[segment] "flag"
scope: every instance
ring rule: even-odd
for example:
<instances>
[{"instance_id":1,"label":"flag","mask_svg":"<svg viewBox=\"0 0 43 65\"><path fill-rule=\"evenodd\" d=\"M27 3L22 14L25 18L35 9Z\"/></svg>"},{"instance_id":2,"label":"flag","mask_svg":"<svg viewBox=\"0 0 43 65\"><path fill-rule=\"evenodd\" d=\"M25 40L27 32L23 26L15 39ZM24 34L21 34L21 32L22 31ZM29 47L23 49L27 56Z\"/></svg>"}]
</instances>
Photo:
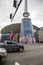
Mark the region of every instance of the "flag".
<instances>
[{"instance_id":1,"label":"flag","mask_svg":"<svg viewBox=\"0 0 43 65\"><path fill-rule=\"evenodd\" d=\"M10 15L10 19L12 19L12 12Z\"/></svg>"}]
</instances>

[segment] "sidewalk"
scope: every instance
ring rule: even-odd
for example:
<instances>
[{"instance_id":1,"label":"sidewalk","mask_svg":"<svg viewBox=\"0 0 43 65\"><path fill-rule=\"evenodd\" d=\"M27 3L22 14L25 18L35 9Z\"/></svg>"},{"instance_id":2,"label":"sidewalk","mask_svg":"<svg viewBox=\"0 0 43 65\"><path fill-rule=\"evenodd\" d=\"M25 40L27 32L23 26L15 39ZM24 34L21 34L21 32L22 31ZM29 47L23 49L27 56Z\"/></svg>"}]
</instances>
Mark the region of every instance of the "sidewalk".
<instances>
[{"instance_id":1,"label":"sidewalk","mask_svg":"<svg viewBox=\"0 0 43 65\"><path fill-rule=\"evenodd\" d=\"M24 46L26 50L29 49L34 49L43 48L43 44L25 44Z\"/></svg>"}]
</instances>

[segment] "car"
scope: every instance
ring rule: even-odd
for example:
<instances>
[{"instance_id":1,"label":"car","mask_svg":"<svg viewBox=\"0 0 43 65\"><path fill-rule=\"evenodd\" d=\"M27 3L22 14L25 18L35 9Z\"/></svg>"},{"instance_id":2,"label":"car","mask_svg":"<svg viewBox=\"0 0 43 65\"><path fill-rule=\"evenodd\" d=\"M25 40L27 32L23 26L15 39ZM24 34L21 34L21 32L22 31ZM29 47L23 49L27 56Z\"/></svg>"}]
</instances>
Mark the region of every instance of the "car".
<instances>
[{"instance_id":1,"label":"car","mask_svg":"<svg viewBox=\"0 0 43 65\"><path fill-rule=\"evenodd\" d=\"M7 51L20 51L20 52L24 51L24 45L22 43L18 43L14 41L5 41L4 45L5 43L5 49L6 47Z\"/></svg>"},{"instance_id":2,"label":"car","mask_svg":"<svg viewBox=\"0 0 43 65\"><path fill-rule=\"evenodd\" d=\"M7 55L7 50L4 48L0 48L0 62L2 62L6 61Z\"/></svg>"},{"instance_id":3,"label":"car","mask_svg":"<svg viewBox=\"0 0 43 65\"><path fill-rule=\"evenodd\" d=\"M4 47L4 48L8 50L6 51L20 51L20 52L24 51L24 45L22 43L18 43L14 41L6 41L1 45L0 46L0 47Z\"/></svg>"}]
</instances>

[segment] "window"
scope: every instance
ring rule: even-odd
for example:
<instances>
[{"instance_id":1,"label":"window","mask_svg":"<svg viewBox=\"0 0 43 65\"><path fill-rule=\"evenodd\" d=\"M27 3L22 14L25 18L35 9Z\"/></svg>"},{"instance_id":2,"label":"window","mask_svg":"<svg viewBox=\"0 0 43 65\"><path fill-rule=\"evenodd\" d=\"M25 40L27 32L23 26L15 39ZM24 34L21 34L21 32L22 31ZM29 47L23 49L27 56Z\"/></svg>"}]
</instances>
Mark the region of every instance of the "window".
<instances>
[{"instance_id":1,"label":"window","mask_svg":"<svg viewBox=\"0 0 43 65\"><path fill-rule=\"evenodd\" d=\"M11 42L7 42L7 44L14 44Z\"/></svg>"},{"instance_id":2,"label":"window","mask_svg":"<svg viewBox=\"0 0 43 65\"><path fill-rule=\"evenodd\" d=\"M31 22L32 21L26 21L28 20L24 21L23 22L23 26L24 30L28 30L26 29L32 30L31 27L32 29Z\"/></svg>"}]
</instances>

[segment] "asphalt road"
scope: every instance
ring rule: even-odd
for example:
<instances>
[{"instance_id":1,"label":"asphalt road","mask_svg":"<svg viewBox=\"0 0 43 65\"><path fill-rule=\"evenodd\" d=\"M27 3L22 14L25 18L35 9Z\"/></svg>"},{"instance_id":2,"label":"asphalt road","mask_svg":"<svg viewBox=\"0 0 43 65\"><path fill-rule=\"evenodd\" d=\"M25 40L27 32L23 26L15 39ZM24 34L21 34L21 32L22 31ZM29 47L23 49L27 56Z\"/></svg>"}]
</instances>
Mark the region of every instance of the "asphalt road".
<instances>
[{"instance_id":1,"label":"asphalt road","mask_svg":"<svg viewBox=\"0 0 43 65\"><path fill-rule=\"evenodd\" d=\"M27 46L24 51L25 52L14 52L8 53L8 55L7 59L5 63L1 64L0 65L15 65L15 61L16 62L20 63L20 65L43 65L43 47L41 48L30 49L29 50Z\"/></svg>"}]
</instances>

